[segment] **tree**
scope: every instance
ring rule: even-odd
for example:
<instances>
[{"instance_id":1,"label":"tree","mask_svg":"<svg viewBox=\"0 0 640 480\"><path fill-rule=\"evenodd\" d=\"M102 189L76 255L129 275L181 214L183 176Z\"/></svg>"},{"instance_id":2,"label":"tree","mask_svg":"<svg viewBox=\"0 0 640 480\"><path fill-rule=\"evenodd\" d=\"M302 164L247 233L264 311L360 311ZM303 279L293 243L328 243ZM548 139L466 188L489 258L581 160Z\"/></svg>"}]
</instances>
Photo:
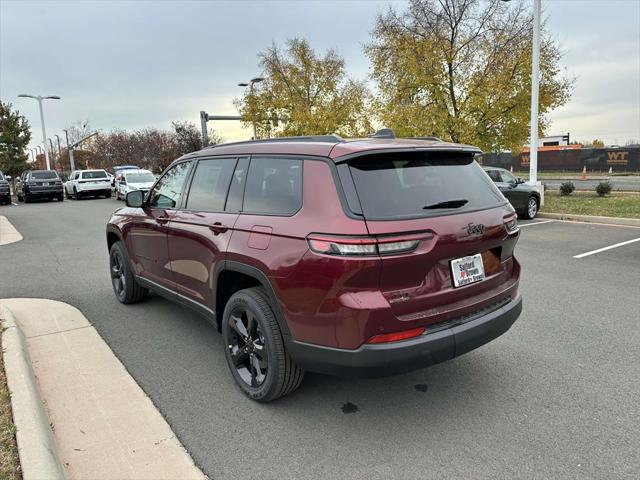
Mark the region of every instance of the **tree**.
<instances>
[{"instance_id":1,"label":"tree","mask_svg":"<svg viewBox=\"0 0 640 480\"><path fill-rule=\"evenodd\" d=\"M506 3L500 0L411 0L406 12L397 12L392 8L378 16L371 41L364 49L373 63L372 76L380 90L374 105L383 123L403 136L437 135L447 140L474 144L486 151L519 150L528 138L530 115L532 15L521 2ZM543 31L541 38L540 134L549 126L544 114L568 101L573 80L559 78L561 53L557 44Z\"/></svg>"},{"instance_id":2,"label":"tree","mask_svg":"<svg viewBox=\"0 0 640 480\"><path fill-rule=\"evenodd\" d=\"M25 151L31 139L31 133L28 121L17 110L13 111L11 103L5 103L0 100L0 170L7 175L11 175L15 186L15 177L28 168L27 163L28 155Z\"/></svg>"},{"instance_id":3,"label":"tree","mask_svg":"<svg viewBox=\"0 0 640 480\"><path fill-rule=\"evenodd\" d=\"M356 136L371 132L368 110L368 92L364 83L347 78L345 71L345 61L333 50L329 50L321 57L314 51L306 40L295 38L287 41L284 51L275 44L258 55L260 66L263 70L264 81L247 91L243 97L234 101L247 127L255 124L259 136L307 135L336 133L347 136Z\"/></svg>"},{"instance_id":4,"label":"tree","mask_svg":"<svg viewBox=\"0 0 640 480\"><path fill-rule=\"evenodd\" d=\"M596 139L591 142L591 146L594 148L602 148L606 145L605 144L602 140Z\"/></svg>"}]
</instances>

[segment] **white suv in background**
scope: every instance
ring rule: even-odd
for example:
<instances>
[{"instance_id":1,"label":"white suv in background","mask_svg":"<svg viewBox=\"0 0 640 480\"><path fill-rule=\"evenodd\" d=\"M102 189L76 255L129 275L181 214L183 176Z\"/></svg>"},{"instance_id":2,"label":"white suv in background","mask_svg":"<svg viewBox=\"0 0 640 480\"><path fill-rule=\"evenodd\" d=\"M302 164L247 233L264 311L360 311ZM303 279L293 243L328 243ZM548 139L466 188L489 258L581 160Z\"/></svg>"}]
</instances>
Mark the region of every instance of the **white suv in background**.
<instances>
[{"instance_id":1,"label":"white suv in background","mask_svg":"<svg viewBox=\"0 0 640 480\"><path fill-rule=\"evenodd\" d=\"M120 176L115 185L116 191L116 199L120 200L125 198L128 192L136 190L141 190L146 194L151 188L155 182L156 178L149 170L139 169L129 169L120 171Z\"/></svg>"},{"instance_id":2,"label":"white suv in background","mask_svg":"<svg viewBox=\"0 0 640 480\"><path fill-rule=\"evenodd\" d=\"M111 181L106 171L102 169L96 169L94 170L81 170L72 172L68 181L64 183L65 194L67 198L72 198L79 199L83 196L99 196L104 195L106 199L111 197Z\"/></svg>"}]
</instances>

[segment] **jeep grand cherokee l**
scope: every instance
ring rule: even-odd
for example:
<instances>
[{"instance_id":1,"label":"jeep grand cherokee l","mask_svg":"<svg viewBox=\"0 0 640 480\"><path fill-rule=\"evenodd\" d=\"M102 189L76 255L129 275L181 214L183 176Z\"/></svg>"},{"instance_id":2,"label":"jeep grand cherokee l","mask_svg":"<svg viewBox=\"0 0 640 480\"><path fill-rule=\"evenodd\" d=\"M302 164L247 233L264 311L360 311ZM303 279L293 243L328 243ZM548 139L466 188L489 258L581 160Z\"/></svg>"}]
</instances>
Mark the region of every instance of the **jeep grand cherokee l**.
<instances>
[{"instance_id":1,"label":"jeep grand cherokee l","mask_svg":"<svg viewBox=\"0 0 640 480\"><path fill-rule=\"evenodd\" d=\"M55 198L59 201L63 201L63 184L56 171L52 170L35 170L22 173L21 180L17 192L18 200L27 203L36 198L46 198L50 200Z\"/></svg>"},{"instance_id":2,"label":"jeep grand cherokee l","mask_svg":"<svg viewBox=\"0 0 640 480\"><path fill-rule=\"evenodd\" d=\"M412 370L452 358L479 347L506 332L522 311L518 290L520 267L513 254L519 234L515 211L474 159L479 149L430 139L399 139L385 133L384 138L344 140L336 136L284 138L218 145L181 157L172 163L145 197L139 190L127 193L125 208L116 209L106 228L112 285L118 301L127 304L142 300L149 289L199 311L223 333L226 361L236 382L245 394L258 401L269 401L293 391L300 384L305 370L344 376L377 376Z\"/></svg>"}]
</instances>

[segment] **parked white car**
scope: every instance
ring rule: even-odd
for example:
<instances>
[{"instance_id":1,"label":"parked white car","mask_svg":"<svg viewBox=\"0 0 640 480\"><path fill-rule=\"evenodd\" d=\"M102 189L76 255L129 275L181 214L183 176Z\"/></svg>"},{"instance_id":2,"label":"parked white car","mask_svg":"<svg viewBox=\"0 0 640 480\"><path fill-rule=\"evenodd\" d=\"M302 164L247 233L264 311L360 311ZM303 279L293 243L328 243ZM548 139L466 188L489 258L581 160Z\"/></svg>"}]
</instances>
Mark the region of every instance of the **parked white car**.
<instances>
[{"instance_id":1,"label":"parked white car","mask_svg":"<svg viewBox=\"0 0 640 480\"><path fill-rule=\"evenodd\" d=\"M80 170L72 172L68 180L64 185L65 194L67 198L73 198L77 200L84 196L105 196L105 198L111 197L111 182L107 172L102 169L95 169L91 170Z\"/></svg>"},{"instance_id":2,"label":"parked white car","mask_svg":"<svg viewBox=\"0 0 640 480\"><path fill-rule=\"evenodd\" d=\"M146 194L151 188L155 182L156 178L150 171L142 169L134 170L130 169L120 171L120 176L116 183L116 199L123 201L129 191L140 190Z\"/></svg>"}]
</instances>

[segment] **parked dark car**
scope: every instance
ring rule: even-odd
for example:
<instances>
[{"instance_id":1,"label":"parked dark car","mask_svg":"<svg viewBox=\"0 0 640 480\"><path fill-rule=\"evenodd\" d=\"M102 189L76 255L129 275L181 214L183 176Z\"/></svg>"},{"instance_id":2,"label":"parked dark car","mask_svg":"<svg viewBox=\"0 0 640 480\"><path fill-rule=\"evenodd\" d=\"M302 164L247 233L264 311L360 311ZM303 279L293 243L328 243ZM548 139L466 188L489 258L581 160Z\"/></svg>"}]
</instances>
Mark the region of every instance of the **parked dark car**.
<instances>
[{"instance_id":1,"label":"parked dark car","mask_svg":"<svg viewBox=\"0 0 640 480\"><path fill-rule=\"evenodd\" d=\"M527 184L523 179L516 177L507 170L501 168L491 167L484 167L484 169L513 207L520 216L527 219L533 219L537 215L540 204L540 194L539 189L535 186Z\"/></svg>"},{"instance_id":2,"label":"parked dark car","mask_svg":"<svg viewBox=\"0 0 640 480\"><path fill-rule=\"evenodd\" d=\"M0 171L0 205L6 204L10 204L11 202L10 187L8 182L2 171Z\"/></svg>"},{"instance_id":3,"label":"parked dark car","mask_svg":"<svg viewBox=\"0 0 640 480\"><path fill-rule=\"evenodd\" d=\"M397 139L388 131L383 138L344 140L336 136L282 138L216 145L174 160L146 196L138 190L126 194L126 207L116 210L106 227L112 285L118 301L128 304L143 300L149 289L201 313L223 333L227 364L240 389L253 400L269 401L293 391L301 382L305 370L344 376L381 376L420 368L467 353L505 333L519 316L523 304L518 291L520 266L513 254L519 234L515 212L474 159L478 148L435 140Z\"/></svg>"},{"instance_id":4,"label":"parked dark car","mask_svg":"<svg viewBox=\"0 0 640 480\"><path fill-rule=\"evenodd\" d=\"M21 175L19 185L16 185L18 200L27 203L34 199L46 198L50 200L55 198L60 202L64 200L63 189L63 184L56 171L52 170L35 170L25 172Z\"/></svg>"}]
</instances>

